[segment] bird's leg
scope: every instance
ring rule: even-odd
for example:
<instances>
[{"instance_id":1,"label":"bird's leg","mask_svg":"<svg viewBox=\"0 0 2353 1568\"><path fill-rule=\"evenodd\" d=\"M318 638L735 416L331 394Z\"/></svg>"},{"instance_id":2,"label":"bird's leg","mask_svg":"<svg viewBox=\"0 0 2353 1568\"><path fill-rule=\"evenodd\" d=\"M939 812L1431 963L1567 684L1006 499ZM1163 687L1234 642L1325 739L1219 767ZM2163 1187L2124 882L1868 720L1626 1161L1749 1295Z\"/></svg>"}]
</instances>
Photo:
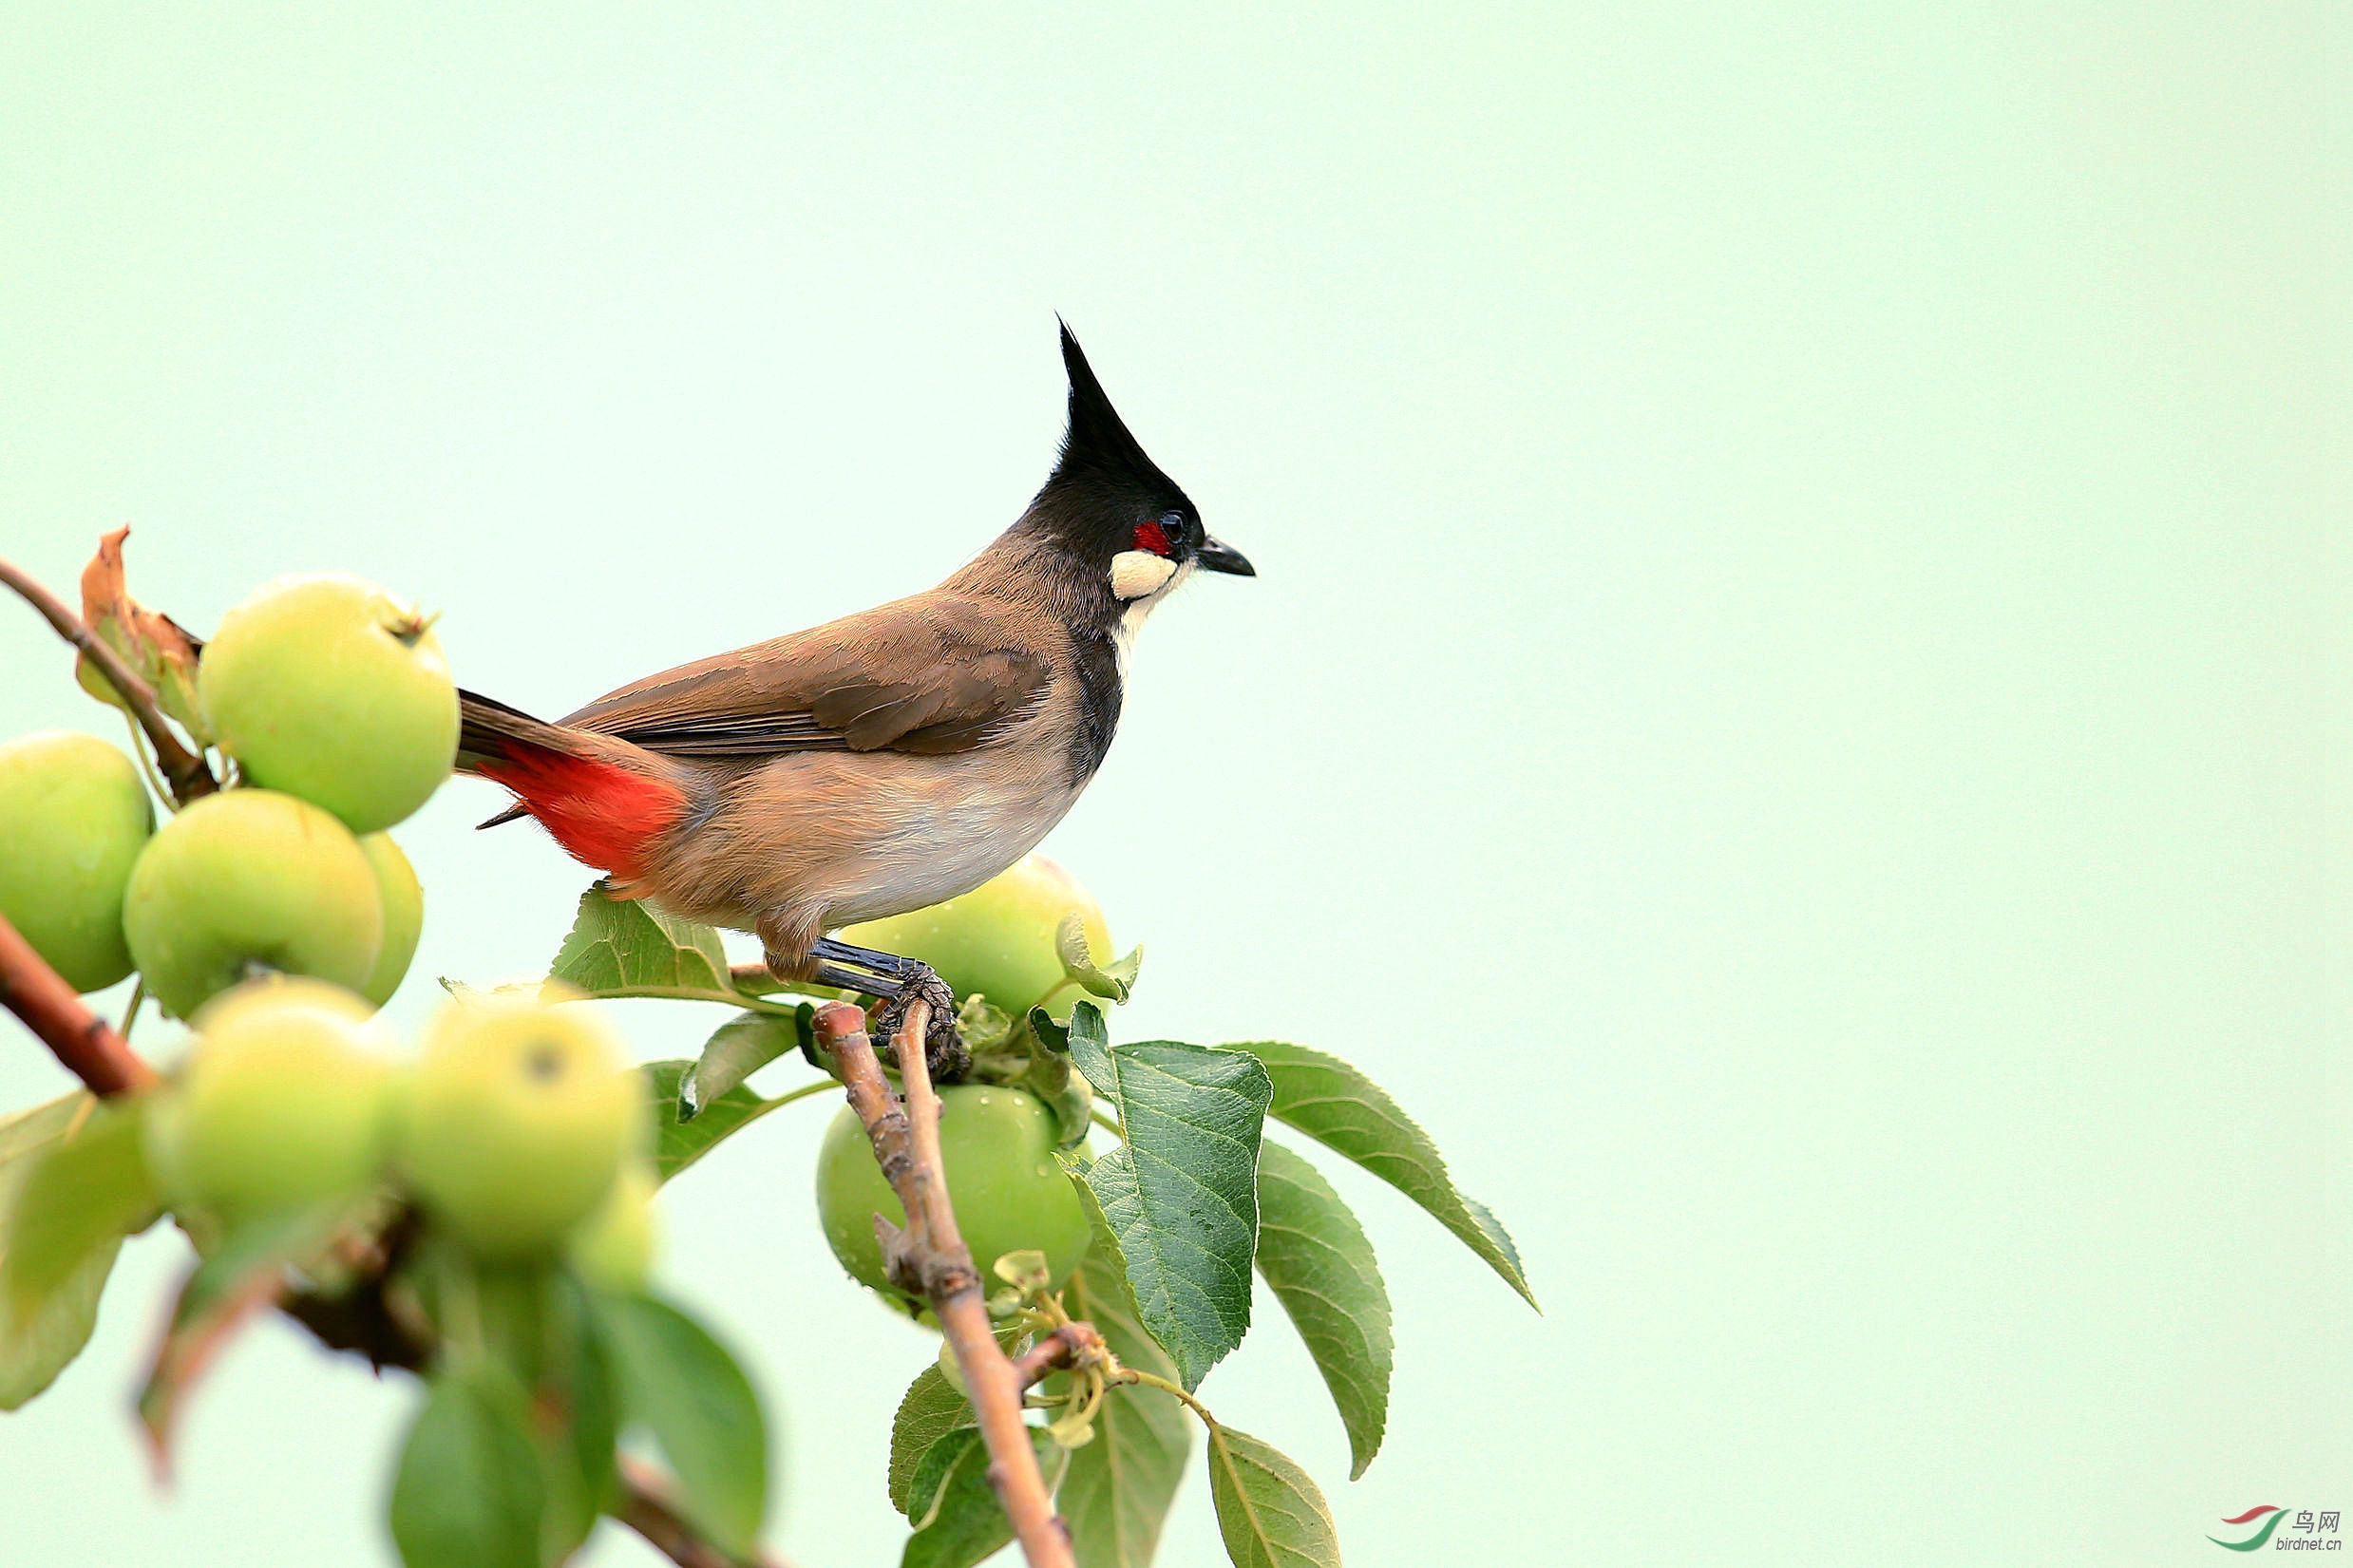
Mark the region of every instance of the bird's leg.
<instances>
[{"instance_id":1,"label":"bird's leg","mask_svg":"<svg viewBox=\"0 0 2353 1568\"><path fill-rule=\"evenodd\" d=\"M929 1004L930 1022L925 1044L926 1063L936 1080L944 1083L958 1082L970 1067L970 1058L956 1024L956 1004L953 992L930 967L915 960L821 936L809 949L807 961L814 965L814 979L823 983L886 999L873 1032L895 1049L901 1022L909 1005L920 996Z\"/></svg>"}]
</instances>

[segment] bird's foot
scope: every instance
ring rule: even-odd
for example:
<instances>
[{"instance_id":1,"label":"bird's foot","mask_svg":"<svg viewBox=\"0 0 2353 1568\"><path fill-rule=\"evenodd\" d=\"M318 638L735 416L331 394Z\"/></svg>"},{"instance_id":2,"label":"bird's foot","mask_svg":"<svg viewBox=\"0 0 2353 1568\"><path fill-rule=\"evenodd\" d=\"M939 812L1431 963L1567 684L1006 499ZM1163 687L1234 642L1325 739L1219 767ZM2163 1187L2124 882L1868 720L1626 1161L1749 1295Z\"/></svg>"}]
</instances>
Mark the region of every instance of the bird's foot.
<instances>
[{"instance_id":1,"label":"bird's foot","mask_svg":"<svg viewBox=\"0 0 2353 1568\"><path fill-rule=\"evenodd\" d=\"M899 978L898 992L883 1003L872 1032L896 1053L907 1011L918 998L929 1004L929 1014L924 1044L926 1065L936 1084L956 1084L970 1070L971 1059L958 1028L956 1002L951 989L927 966L912 963Z\"/></svg>"},{"instance_id":2,"label":"bird's foot","mask_svg":"<svg viewBox=\"0 0 2353 1568\"><path fill-rule=\"evenodd\" d=\"M901 1025L911 1003L920 998L929 1005L929 1021L926 1032L925 1060L936 1081L944 1084L959 1082L970 1069L971 1059L957 1025L957 1002L952 991L930 967L916 960L845 943L835 937L823 937L810 946L804 965L819 983L849 989L885 1001L870 1033L894 1051Z\"/></svg>"}]
</instances>

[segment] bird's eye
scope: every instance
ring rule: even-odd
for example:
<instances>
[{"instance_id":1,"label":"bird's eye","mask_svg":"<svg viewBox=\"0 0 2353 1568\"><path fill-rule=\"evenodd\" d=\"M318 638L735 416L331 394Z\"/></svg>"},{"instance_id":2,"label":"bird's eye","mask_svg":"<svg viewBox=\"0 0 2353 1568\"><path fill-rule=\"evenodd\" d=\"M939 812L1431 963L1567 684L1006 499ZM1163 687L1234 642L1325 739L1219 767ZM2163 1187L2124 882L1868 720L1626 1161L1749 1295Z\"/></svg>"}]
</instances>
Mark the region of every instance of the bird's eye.
<instances>
[{"instance_id":1,"label":"bird's eye","mask_svg":"<svg viewBox=\"0 0 2353 1568\"><path fill-rule=\"evenodd\" d=\"M1159 520L1162 531L1174 543L1182 545L1191 542L1197 527L1186 515L1181 511L1172 510L1163 515Z\"/></svg>"}]
</instances>

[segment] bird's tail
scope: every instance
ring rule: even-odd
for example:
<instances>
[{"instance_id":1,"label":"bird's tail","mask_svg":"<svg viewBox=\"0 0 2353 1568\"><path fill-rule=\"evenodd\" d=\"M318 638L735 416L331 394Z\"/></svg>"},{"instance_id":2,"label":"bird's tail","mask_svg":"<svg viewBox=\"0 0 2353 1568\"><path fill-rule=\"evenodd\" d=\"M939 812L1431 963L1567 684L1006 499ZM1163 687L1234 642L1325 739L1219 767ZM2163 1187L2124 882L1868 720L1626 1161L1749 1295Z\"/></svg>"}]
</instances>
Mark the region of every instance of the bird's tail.
<instances>
[{"instance_id":1,"label":"bird's tail","mask_svg":"<svg viewBox=\"0 0 2353 1568\"><path fill-rule=\"evenodd\" d=\"M513 805L479 825L488 828L527 815L536 818L572 857L628 884L643 876L647 848L687 812L690 799L672 767L646 751L617 738L543 721L492 699L461 690L461 728L456 768L501 784L518 798Z\"/></svg>"}]
</instances>

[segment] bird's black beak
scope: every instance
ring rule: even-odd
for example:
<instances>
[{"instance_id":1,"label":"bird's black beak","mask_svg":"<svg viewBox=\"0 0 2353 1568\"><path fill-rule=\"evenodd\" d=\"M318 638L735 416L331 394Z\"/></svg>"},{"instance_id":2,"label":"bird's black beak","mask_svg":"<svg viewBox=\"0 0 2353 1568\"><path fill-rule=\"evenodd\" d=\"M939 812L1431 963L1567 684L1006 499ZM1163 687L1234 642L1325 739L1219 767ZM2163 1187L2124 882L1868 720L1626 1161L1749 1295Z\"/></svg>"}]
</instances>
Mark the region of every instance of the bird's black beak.
<instances>
[{"instance_id":1,"label":"bird's black beak","mask_svg":"<svg viewBox=\"0 0 2353 1568\"><path fill-rule=\"evenodd\" d=\"M1205 538L1193 557L1200 568L1215 572L1244 576L1256 576L1255 569L1240 552L1213 538Z\"/></svg>"}]
</instances>

